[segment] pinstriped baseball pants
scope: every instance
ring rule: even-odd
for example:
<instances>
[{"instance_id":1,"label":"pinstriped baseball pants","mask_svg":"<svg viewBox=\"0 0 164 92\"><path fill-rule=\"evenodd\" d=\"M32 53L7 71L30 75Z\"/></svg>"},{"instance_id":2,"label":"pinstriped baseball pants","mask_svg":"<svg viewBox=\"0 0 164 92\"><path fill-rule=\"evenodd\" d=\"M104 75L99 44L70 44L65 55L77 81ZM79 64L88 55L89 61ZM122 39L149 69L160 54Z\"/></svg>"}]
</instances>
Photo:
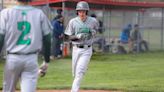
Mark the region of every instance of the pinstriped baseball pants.
<instances>
[{"instance_id":1,"label":"pinstriped baseball pants","mask_svg":"<svg viewBox=\"0 0 164 92\"><path fill-rule=\"evenodd\" d=\"M37 83L38 73L38 56L37 54L23 55L8 54L7 57L5 66L4 75L3 88L3 92L15 92L15 88L18 81L19 80L20 80L21 88L21 92L35 92Z\"/></svg>"},{"instance_id":2,"label":"pinstriped baseball pants","mask_svg":"<svg viewBox=\"0 0 164 92\"><path fill-rule=\"evenodd\" d=\"M71 92L78 92L79 90L81 81L88 67L88 65L90 61L90 59L92 55L92 47L83 48L79 48L75 46L73 46L72 57L72 71L74 78L72 86Z\"/></svg>"}]
</instances>

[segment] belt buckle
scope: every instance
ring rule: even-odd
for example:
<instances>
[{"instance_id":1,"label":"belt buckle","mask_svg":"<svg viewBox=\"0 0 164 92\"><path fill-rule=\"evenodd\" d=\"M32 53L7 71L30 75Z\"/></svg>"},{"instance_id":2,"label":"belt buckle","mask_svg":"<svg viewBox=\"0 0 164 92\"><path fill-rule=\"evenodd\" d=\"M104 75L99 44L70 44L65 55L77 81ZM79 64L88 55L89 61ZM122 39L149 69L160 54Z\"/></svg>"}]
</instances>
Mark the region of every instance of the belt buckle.
<instances>
[{"instance_id":1,"label":"belt buckle","mask_svg":"<svg viewBox=\"0 0 164 92\"><path fill-rule=\"evenodd\" d=\"M88 45L84 45L84 48L88 48L89 46Z\"/></svg>"}]
</instances>

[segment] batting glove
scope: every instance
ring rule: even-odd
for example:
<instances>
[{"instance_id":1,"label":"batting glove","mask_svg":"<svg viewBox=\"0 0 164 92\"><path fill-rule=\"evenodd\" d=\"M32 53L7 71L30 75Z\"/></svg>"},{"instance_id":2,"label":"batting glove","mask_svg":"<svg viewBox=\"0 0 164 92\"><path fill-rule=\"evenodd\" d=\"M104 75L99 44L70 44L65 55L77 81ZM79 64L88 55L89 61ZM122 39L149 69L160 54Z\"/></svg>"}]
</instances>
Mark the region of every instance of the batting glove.
<instances>
[{"instance_id":1,"label":"batting glove","mask_svg":"<svg viewBox=\"0 0 164 92\"><path fill-rule=\"evenodd\" d=\"M44 77L46 74L48 67L48 63L44 62L43 62L40 67L38 72L41 77Z\"/></svg>"},{"instance_id":2,"label":"batting glove","mask_svg":"<svg viewBox=\"0 0 164 92\"><path fill-rule=\"evenodd\" d=\"M79 34L75 36L79 39L82 39L83 34Z\"/></svg>"},{"instance_id":3,"label":"batting glove","mask_svg":"<svg viewBox=\"0 0 164 92\"><path fill-rule=\"evenodd\" d=\"M88 40L90 38L90 34L82 33L81 33L77 35L77 38L81 40Z\"/></svg>"}]
</instances>

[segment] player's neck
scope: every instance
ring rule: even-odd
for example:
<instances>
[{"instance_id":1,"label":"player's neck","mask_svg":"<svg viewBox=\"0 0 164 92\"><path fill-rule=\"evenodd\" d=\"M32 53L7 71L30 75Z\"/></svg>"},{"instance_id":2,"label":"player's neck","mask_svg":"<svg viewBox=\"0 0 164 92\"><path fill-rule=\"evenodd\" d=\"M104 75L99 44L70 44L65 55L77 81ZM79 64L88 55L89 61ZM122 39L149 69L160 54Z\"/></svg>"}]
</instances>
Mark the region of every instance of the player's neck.
<instances>
[{"instance_id":1,"label":"player's neck","mask_svg":"<svg viewBox=\"0 0 164 92\"><path fill-rule=\"evenodd\" d=\"M81 21L85 22L87 18L87 16L83 17L80 17Z\"/></svg>"}]
</instances>

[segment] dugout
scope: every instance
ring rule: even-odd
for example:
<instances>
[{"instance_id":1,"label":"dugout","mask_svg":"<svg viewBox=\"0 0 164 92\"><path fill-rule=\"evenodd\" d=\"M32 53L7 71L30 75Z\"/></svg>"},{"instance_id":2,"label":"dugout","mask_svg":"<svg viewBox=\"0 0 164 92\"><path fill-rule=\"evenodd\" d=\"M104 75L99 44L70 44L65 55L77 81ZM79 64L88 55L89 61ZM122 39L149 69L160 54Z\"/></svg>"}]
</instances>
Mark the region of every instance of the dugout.
<instances>
[{"instance_id":1,"label":"dugout","mask_svg":"<svg viewBox=\"0 0 164 92\"><path fill-rule=\"evenodd\" d=\"M140 26L140 31L142 32L143 38L149 42L150 50L164 50L164 3L162 2L133 2L114 0L85 0L89 3L91 11L90 10L89 14L95 13L98 17L98 19L103 21L105 31L103 34L107 42L107 44L109 43L111 38L118 38L123 27L127 24L131 23L132 25L137 24L141 25ZM66 25L71 18L76 16L75 11L76 3L81 0L37 0L33 2L30 4L35 5L45 5L49 7L51 7L52 12L54 13L53 9L61 9L65 12L63 14L65 17L65 23Z\"/></svg>"}]
</instances>

